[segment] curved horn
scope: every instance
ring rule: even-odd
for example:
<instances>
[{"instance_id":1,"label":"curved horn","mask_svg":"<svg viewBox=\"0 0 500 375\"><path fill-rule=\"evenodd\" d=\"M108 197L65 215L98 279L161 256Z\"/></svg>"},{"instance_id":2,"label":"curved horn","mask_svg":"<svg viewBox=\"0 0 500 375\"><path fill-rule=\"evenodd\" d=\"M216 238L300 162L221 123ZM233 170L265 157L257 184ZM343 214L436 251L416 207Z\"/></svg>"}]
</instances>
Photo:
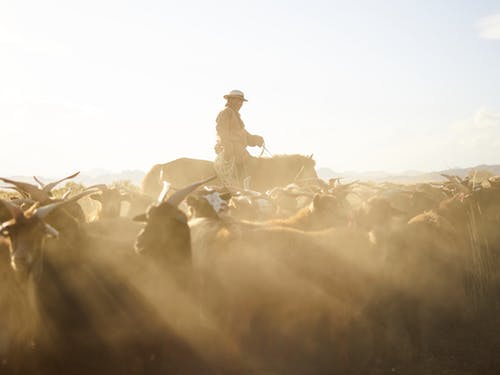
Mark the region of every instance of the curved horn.
<instances>
[{"instance_id":1,"label":"curved horn","mask_svg":"<svg viewBox=\"0 0 500 375\"><path fill-rule=\"evenodd\" d=\"M39 201L44 201L50 198L48 194L44 191L40 189L36 186L32 184L13 180L1 177L0 176L0 180L6 183L9 183L15 186L19 190L29 195L33 199Z\"/></svg>"},{"instance_id":2,"label":"curved horn","mask_svg":"<svg viewBox=\"0 0 500 375\"><path fill-rule=\"evenodd\" d=\"M0 186L0 189L6 190L7 189L13 190L20 194L21 196L25 198L29 198L29 195L25 192L17 187L15 186Z\"/></svg>"},{"instance_id":3,"label":"curved horn","mask_svg":"<svg viewBox=\"0 0 500 375\"><path fill-rule=\"evenodd\" d=\"M107 190L109 189L106 184L96 184L88 187L83 190L84 191L91 189L97 189L102 191Z\"/></svg>"},{"instance_id":4,"label":"curved horn","mask_svg":"<svg viewBox=\"0 0 500 375\"><path fill-rule=\"evenodd\" d=\"M163 181L163 187L161 193L160 193L157 201L158 203L159 204L163 202L169 190L170 190L171 184L166 181Z\"/></svg>"},{"instance_id":5,"label":"curved horn","mask_svg":"<svg viewBox=\"0 0 500 375\"><path fill-rule=\"evenodd\" d=\"M175 207L179 205L186 196L200 186L217 178L217 176L214 176L202 181L194 183L184 188L179 190L172 195L166 202L167 203Z\"/></svg>"},{"instance_id":6,"label":"curved horn","mask_svg":"<svg viewBox=\"0 0 500 375\"><path fill-rule=\"evenodd\" d=\"M40 189L44 189L42 188L46 185L44 183L35 176L33 176L33 178L38 184Z\"/></svg>"},{"instance_id":7,"label":"curved horn","mask_svg":"<svg viewBox=\"0 0 500 375\"><path fill-rule=\"evenodd\" d=\"M71 190L69 190L65 192L62 196L63 201L64 200L68 198L67 197L71 194Z\"/></svg>"},{"instance_id":8,"label":"curved horn","mask_svg":"<svg viewBox=\"0 0 500 375\"><path fill-rule=\"evenodd\" d=\"M85 196L99 191L99 189L88 189L66 200L53 203L38 208L35 214L38 218L42 219L52 212L54 210L59 207L78 200Z\"/></svg>"},{"instance_id":9,"label":"curved horn","mask_svg":"<svg viewBox=\"0 0 500 375\"><path fill-rule=\"evenodd\" d=\"M79 171L71 175L61 179L48 184L43 187L43 191L47 193L48 193L57 185L62 182L66 180L71 179L79 175L80 173Z\"/></svg>"}]
</instances>

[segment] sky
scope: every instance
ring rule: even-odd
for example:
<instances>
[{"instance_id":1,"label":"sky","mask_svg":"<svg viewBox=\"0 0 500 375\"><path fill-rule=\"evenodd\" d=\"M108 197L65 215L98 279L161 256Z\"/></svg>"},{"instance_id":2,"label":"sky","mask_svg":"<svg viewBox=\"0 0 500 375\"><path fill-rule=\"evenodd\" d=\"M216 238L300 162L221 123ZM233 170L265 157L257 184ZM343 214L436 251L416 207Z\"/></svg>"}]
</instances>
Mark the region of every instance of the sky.
<instances>
[{"instance_id":1,"label":"sky","mask_svg":"<svg viewBox=\"0 0 500 375\"><path fill-rule=\"evenodd\" d=\"M423 0L283 1L114 1L110 0L62 1L0 1L0 176L25 175L65 176L73 172L100 168L116 172L139 169L147 172L155 163L164 163L180 157L214 159L215 119L225 103L223 95L234 89L242 90L249 100L240 111L248 132L262 135L271 154L313 154L318 167L327 167L337 171L430 171L487 164L500 164L500 1ZM251 153L258 156L261 150L253 147Z\"/></svg>"}]
</instances>

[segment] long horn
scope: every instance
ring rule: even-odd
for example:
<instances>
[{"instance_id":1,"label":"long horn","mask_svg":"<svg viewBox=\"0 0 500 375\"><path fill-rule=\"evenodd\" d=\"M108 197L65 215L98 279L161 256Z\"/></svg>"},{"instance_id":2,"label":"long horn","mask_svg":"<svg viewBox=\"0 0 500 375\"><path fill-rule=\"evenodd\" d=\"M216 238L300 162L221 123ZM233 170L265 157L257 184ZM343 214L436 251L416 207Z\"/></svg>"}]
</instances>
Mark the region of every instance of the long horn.
<instances>
[{"instance_id":1,"label":"long horn","mask_svg":"<svg viewBox=\"0 0 500 375\"><path fill-rule=\"evenodd\" d=\"M80 173L79 171L71 175L61 179L48 184L43 187L43 191L47 193L48 193L57 185L62 182L66 180L71 179L79 175Z\"/></svg>"},{"instance_id":2,"label":"long horn","mask_svg":"<svg viewBox=\"0 0 500 375\"><path fill-rule=\"evenodd\" d=\"M18 189L23 192L29 195L33 199L39 201L44 201L50 198L48 194L44 191L40 189L36 186L32 184L13 180L1 177L0 176L0 180L6 183L9 183L13 185Z\"/></svg>"},{"instance_id":3,"label":"long horn","mask_svg":"<svg viewBox=\"0 0 500 375\"><path fill-rule=\"evenodd\" d=\"M7 189L16 191L17 192L23 197L25 198L29 198L29 195L27 193L15 186L0 186L0 189L5 190Z\"/></svg>"},{"instance_id":4,"label":"long horn","mask_svg":"<svg viewBox=\"0 0 500 375\"><path fill-rule=\"evenodd\" d=\"M179 205L186 196L200 186L213 180L217 178L217 176L213 176L209 178L199 182L194 183L186 187L179 190L172 195L166 202L167 203L175 207Z\"/></svg>"},{"instance_id":5,"label":"long horn","mask_svg":"<svg viewBox=\"0 0 500 375\"><path fill-rule=\"evenodd\" d=\"M33 176L33 178L38 184L40 189L44 189L42 188L46 185L44 183L35 176Z\"/></svg>"},{"instance_id":6,"label":"long horn","mask_svg":"<svg viewBox=\"0 0 500 375\"><path fill-rule=\"evenodd\" d=\"M86 189L86 190L66 200L53 203L38 208L35 214L38 218L42 219L44 218L54 210L59 207L78 200L87 195L98 192L100 190L98 189Z\"/></svg>"},{"instance_id":7,"label":"long horn","mask_svg":"<svg viewBox=\"0 0 500 375\"><path fill-rule=\"evenodd\" d=\"M64 200L68 198L67 197L71 194L71 190L66 191L64 194L63 194L61 198Z\"/></svg>"},{"instance_id":8,"label":"long horn","mask_svg":"<svg viewBox=\"0 0 500 375\"><path fill-rule=\"evenodd\" d=\"M163 187L161 193L160 193L157 201L158 203L159 204L163 202L169 190L170 190L171 184L166 181L163 181Z\"/></svg>"},{"instance_id":9,"label":"long horn","mask_svg":"<svg viewBox=\"0 0 500 375\"><path fill-rule=\"evenodd\" d=\"M99 189L101 191L107 190L109 189L107 185L105 184L94 184L96 185L92 185L85 188L84 191L91 189Z\"/></svg>"}]
</instances>

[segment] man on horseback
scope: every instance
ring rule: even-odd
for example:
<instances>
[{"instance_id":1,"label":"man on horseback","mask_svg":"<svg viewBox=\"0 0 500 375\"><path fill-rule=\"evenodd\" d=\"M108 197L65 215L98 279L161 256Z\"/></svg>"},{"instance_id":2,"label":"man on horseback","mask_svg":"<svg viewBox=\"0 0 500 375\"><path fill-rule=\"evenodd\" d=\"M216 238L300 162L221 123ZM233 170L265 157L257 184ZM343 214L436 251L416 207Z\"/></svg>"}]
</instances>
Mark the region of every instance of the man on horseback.
<instances>
[{"instance_id":1,"label":"man on horseback","mask_svg":"<svg viewBox=\"0 0 500 375\"><path fill-rule=\"evenodd\" d=\"M227 100L226 108L219 113L216 120L217 140L215 147L215 151L217 155L215 166L217 173L225 185L239 186L243 186L243 181L247 176L246 166L251 157L246 148L248 146L258 146L262 147L264 143L263 137L251 134L245 129L245 125L241 119L239 111L243 104L246 100L243 93L238 90L233 90L223 97Z\"/></svg>"}]
</instances>

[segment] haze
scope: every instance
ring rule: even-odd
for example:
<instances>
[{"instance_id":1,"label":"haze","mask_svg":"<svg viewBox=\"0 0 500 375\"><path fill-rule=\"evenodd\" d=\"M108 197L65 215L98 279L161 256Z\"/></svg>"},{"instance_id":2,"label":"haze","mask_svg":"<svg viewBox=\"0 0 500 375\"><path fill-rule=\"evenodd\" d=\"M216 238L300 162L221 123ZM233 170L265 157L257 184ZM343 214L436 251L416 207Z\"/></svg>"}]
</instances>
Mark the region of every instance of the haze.
<instances>
[{"instance_id":1,"label":"haze","mask_svg":"<svg viewBox=\"0 0 500 375\"><path fill-rule=\"evenodd\" d=\"M497 1L258 1L246 2L224 1L84 1L0 1L0 83L1 175L31 174L61 176L79 170L102 168L117 171L128 169L148 170L153 164L183 157L214 159L215 117L224 105L223 95L234 88L244 91L249 100L241 110L248 131L264 136L268 150L275 154L313 154L318 166L339 170L431 170L500 163L500 6Z\"/></svg>"}]
</instances>

